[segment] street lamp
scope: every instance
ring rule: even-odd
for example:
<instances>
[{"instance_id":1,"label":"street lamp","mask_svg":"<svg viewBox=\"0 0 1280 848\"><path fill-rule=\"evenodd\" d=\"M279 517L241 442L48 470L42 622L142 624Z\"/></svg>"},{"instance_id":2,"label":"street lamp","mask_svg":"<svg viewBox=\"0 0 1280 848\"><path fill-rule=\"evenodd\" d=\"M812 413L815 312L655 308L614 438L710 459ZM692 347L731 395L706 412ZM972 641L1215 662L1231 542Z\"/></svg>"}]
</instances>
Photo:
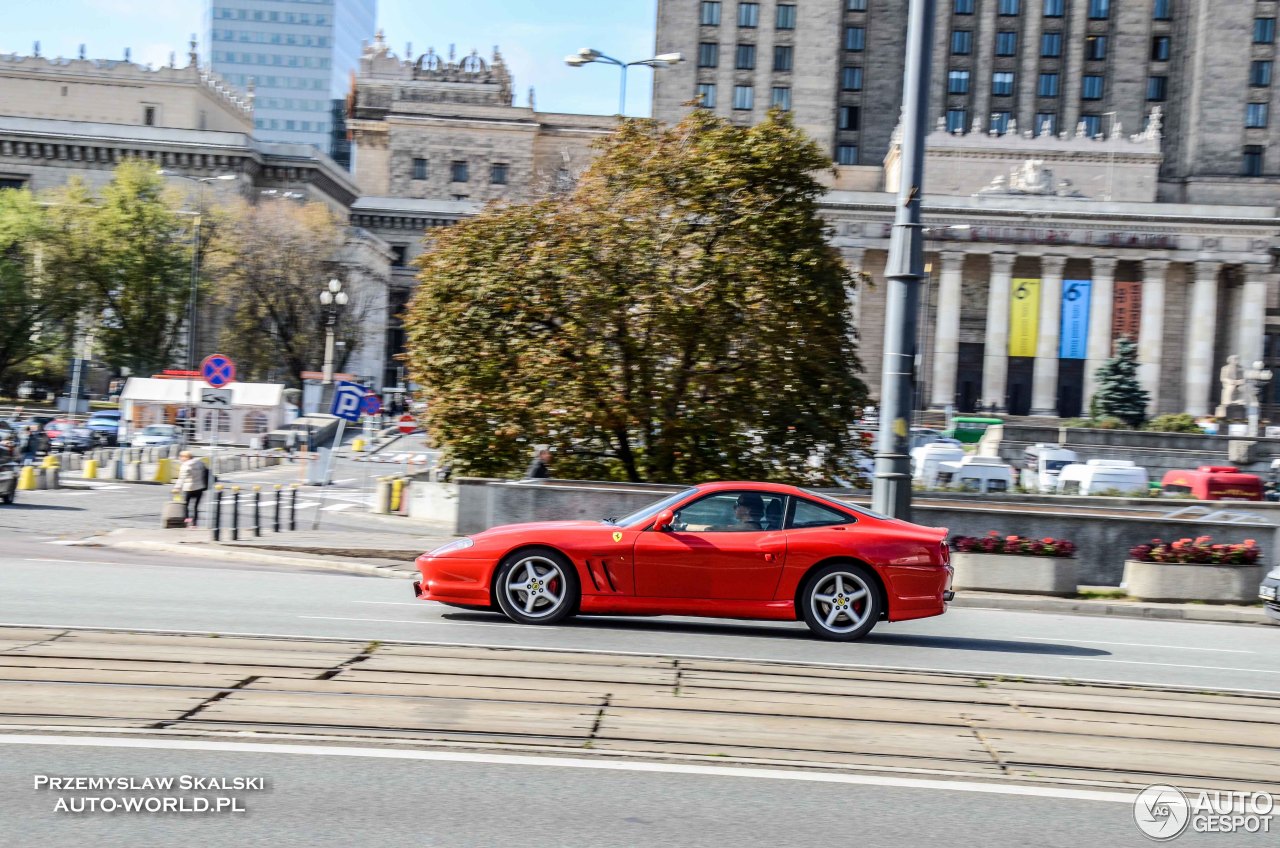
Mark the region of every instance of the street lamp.
<instances>
[{"instance_id":1,"label":"street lamp","mask_svg":"<svg viewBox=\"0 0 1280 848\"><path fill-rule=\"evenodd\" d=\"M326 288L322 290L319 296L320 302L325 309L326 316L325 325L326 334L323 373L323 384L328 385L333 383L334 366L335 328L338 312L348 304L348 295L342 288L342 282L336 278L330 280Z\"/></svg>"},{"instance_id":2,"label":"street lamp","mask_svg":"<svg viewBox=\"0 0 1280 848\"><path fill-rule=\"evenodd\" d=\"M630 62L623 62L590 48L582 48L575 54L566 57L564 61L571 67L581 67L586 64L597 63L613 64L621 69L621 81L619 115L625 117L626 107L626 81L628 68L634 66L645 66L657 69L680 63L684 60L681 53L664 53L647 59Z\"/></svg>"}]
</instances>

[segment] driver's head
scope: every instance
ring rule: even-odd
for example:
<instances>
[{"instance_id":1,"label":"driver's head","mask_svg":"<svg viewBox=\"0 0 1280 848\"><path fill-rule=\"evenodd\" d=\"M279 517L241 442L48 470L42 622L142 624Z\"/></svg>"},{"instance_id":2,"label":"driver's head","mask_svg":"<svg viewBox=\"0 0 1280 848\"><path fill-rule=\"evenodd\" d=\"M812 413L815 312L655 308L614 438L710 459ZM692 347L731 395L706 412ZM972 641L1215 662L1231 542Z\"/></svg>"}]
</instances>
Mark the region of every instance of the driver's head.
<instances>
[{"instance_id":1,"label":"driver's head","mask_svg":"<svg viewBox=\"0 0 1280 848\"><path fill-rule=\"evenodd\" d=\"M739 519L752 519L757 520L763 517L764 511L764 504L760 494L749 492L740 495L736 501L735 514Z\"/></svg>"}]
</instances>

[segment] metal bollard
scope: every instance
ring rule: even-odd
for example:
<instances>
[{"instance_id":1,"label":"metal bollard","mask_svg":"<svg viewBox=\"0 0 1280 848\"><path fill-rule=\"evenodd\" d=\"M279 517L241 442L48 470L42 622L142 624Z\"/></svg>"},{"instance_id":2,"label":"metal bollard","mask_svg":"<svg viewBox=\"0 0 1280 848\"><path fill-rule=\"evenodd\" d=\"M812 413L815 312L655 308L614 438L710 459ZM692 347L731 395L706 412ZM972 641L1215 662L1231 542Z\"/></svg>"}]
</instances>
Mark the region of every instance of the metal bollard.
<instances>
[{"instance_id":1,"label":"metal bollard","mask_svg":"<svg viewBox=\"0 0 1280 848\"><path fill-rule=\"evenodd\" d=\"M215 542L220 541L221 531L222 501L223 497L223 487L216 484L214 493L212 523L212 537Z\"/></svg>"},{"instance_id":2,"label":"metal bollard","mask_svg":"<svg viewBox=\"0 0 1280 848\"><path fill-rule=\"evenodd\" d=\"M283 497L281 484L275 484L274 488L275 494L275 499L273 511L273 532L279 533L281 529L280 521L281 507L281 502Z\"/></svg>"},{"instance_id":3,"label":"metal bollard","mask_svg":"<svg viewBox=\"0 0 1280 848\"><path fill-rule=\"evenodd\" d=\"M298 488L295 483L291 488L291 497L290 514L289 527L290 531L296 531L296 520L297 498Z\"/></svg>"},{"instance_id":4,"label":"metal bollard","mask_svg":"<svg viewBox=\"0 0 1280 848\"><path fill-rule=\"evenodd\" d=\"M240 486L232 486L232 508L233 512L232 516L231 537L232 541L239 541L239 510L240 490Z\"/></svg>"},{"instance_id":5,"label":"metal bollard","mask_svg":"<svg viewBox=\"0 0 1280 848\"><path fill-rule=\"evenodd\" d=\"M261 536L260 512L260 493L261 487L257 485L253 485L253 534L256 538Z\"/></svg>"}]
</instances>

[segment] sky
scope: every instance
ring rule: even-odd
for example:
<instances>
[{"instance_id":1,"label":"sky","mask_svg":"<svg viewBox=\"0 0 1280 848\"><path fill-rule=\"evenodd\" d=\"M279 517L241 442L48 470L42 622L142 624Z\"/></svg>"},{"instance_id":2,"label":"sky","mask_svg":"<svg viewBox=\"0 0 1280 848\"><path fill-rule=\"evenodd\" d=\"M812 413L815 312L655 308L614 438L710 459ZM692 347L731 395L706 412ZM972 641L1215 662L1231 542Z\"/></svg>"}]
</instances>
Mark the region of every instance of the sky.
<instances>
[{"instance_id":1,"label":"sky","mask_svg":"<svg viewBox=\"0 0 1280 848\"><path fill-rule=\"evenodd\" d=\"M617 114L620 82L620 69L600 63L574 68L564 65L564 57L588 46L626 62L653 56L657 0L378 0L378 21L393 52L403 57L406 43L411 43L415 57L429 47L446 56L452 43L460 56L476 49L487 59L498 45L514 77L517 105L527 105L528 88L535 87L538 111L592 114ZM184 65L191 33L197 34L202 61L208 60L203 29L205 0L47 0L42 3L7 0L0 35L0 52L30 55L37 40L43 57L76 57L82 43L90 59L122 59L128 47L134 62L165 65L172 50ZM628 73L627 115L649 116L653 70L639 66Z\"/></svg>"}]
</instances>

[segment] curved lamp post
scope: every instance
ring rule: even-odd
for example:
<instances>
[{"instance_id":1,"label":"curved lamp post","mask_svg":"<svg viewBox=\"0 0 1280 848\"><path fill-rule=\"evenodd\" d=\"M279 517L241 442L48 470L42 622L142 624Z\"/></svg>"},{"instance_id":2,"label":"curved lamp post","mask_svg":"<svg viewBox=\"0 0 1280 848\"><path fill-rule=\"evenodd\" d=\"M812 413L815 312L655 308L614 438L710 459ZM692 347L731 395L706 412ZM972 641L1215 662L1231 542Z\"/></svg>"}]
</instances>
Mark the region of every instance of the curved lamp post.
<instances>
[{"instance_id":1,"label":"curved lamp post","mask_svg":"<svg viewBox=\"0 0 1280 848\"><path fill-rule=\"evenodd\" d=\"M621 84L619 110L618 115L625 116L626 110L626 81L628 68L634 66L648 66L655 70L682 62L683 58L681 53L665 53L647 59L630 62L622 62L591 48L583 48L577 53L566 57L564 62L571 67L581 67L586 64L597 63L611 64L621 68Z\"/></svg>"}]
</instances>

